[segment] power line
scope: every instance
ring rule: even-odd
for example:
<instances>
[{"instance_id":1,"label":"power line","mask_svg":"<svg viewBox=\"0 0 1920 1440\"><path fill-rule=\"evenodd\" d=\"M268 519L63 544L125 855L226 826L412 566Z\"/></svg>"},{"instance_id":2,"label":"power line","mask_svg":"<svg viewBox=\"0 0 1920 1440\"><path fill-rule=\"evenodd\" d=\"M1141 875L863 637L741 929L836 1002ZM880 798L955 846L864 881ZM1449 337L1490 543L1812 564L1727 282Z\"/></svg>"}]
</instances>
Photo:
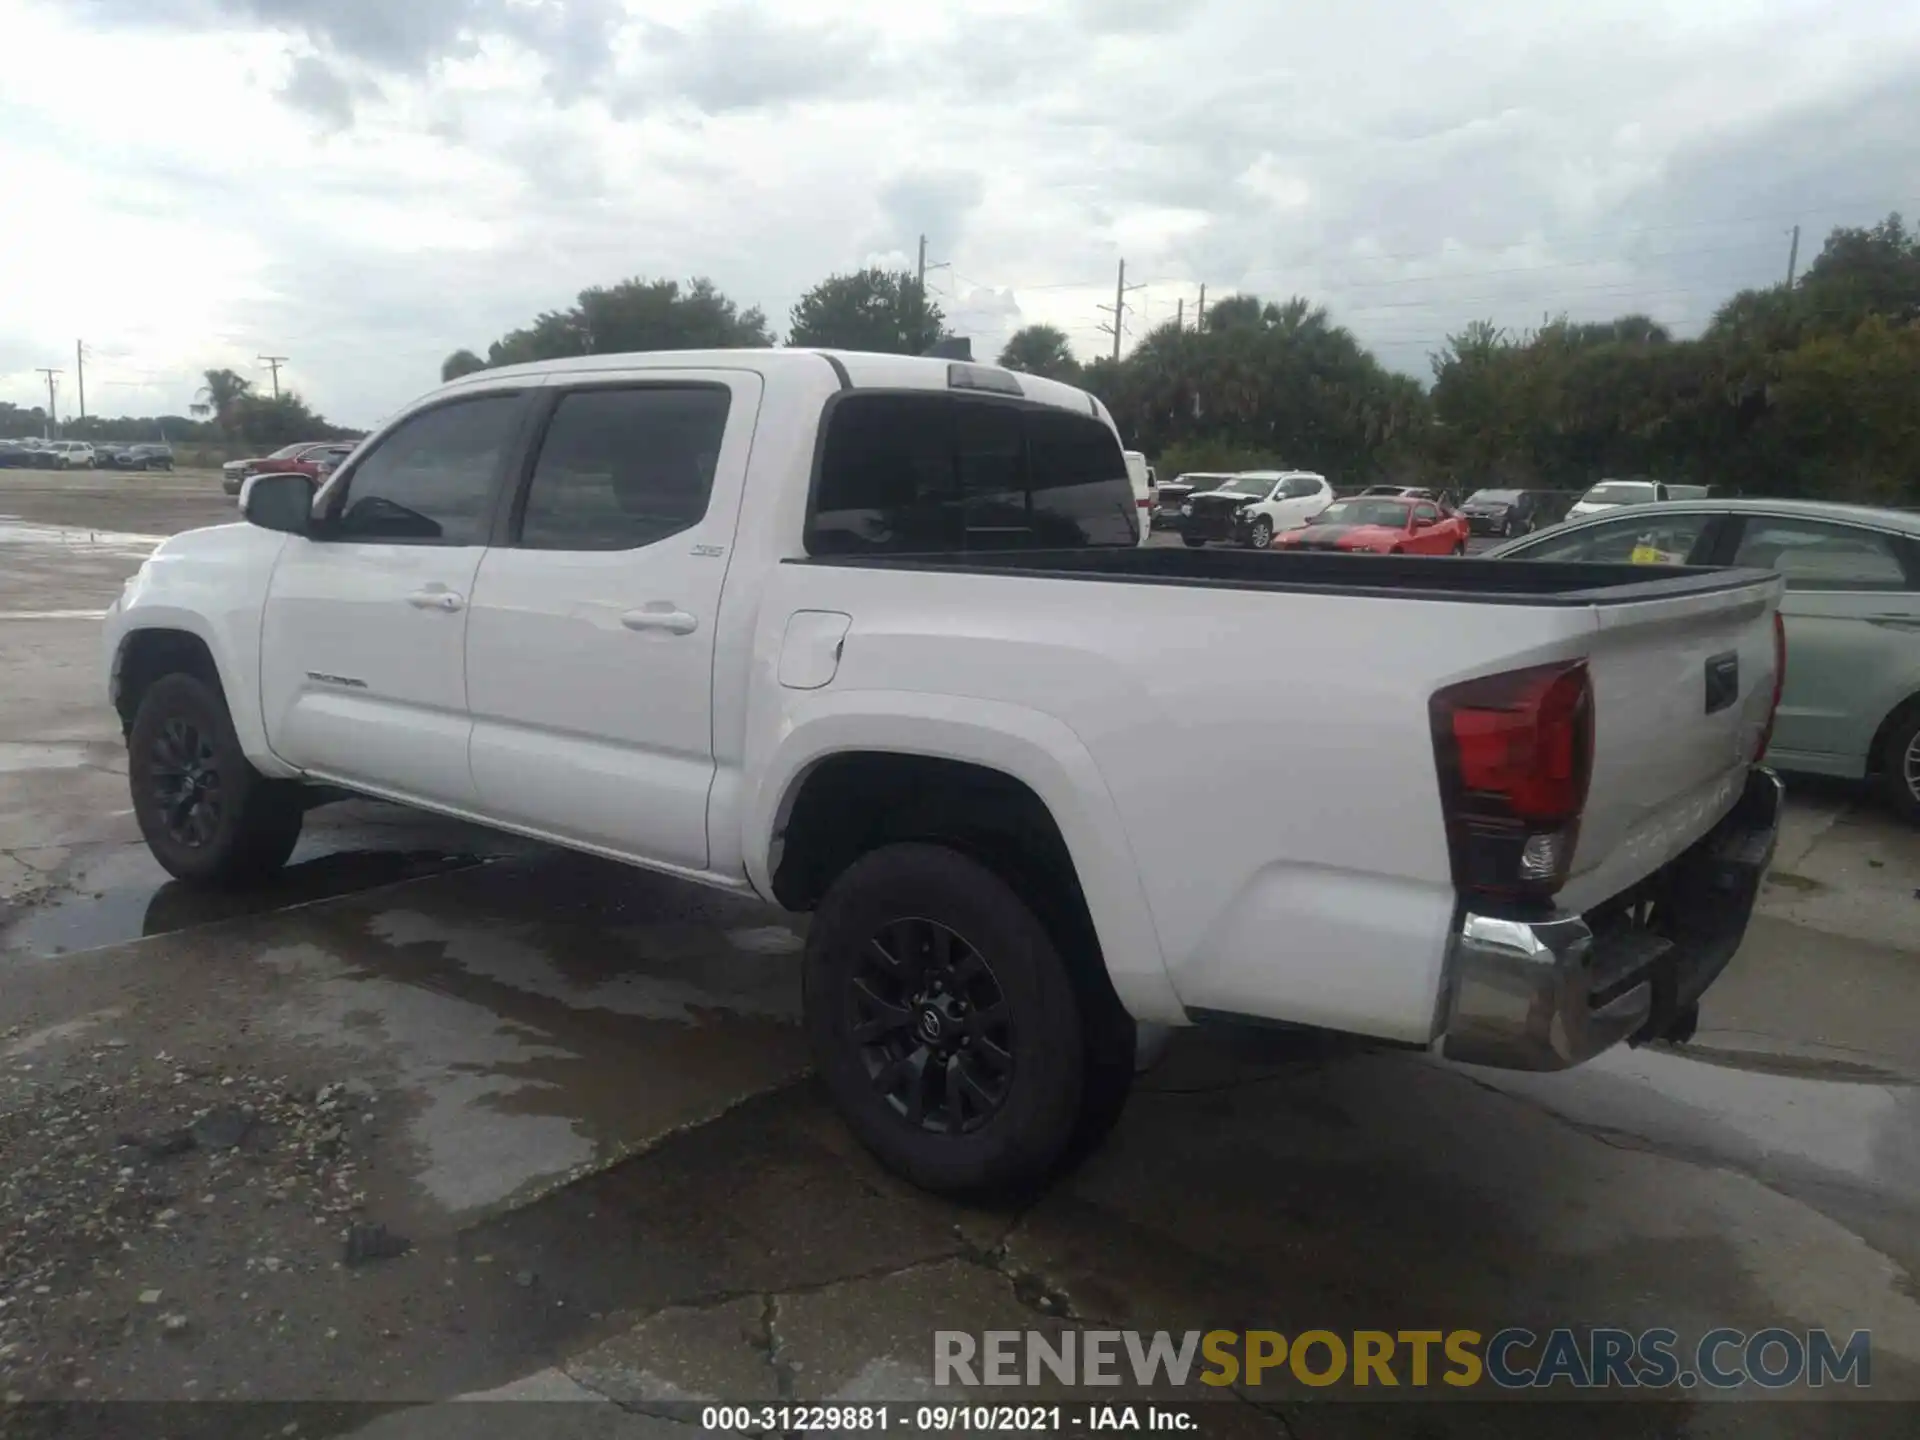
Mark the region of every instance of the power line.
<instances>
[{"instance_id":1,"label":"power line","mask_svg":"<svg viewBox=\"0 0 1920 1440\"><path fill-rule=\"evenodd\" d=\"M262 355L256 357L259 361L268 365L271 371L274 398L277 402L280 398L279 372L281 365L287 363L289 357L274 355Z\"/></svg>"}]
</instances>

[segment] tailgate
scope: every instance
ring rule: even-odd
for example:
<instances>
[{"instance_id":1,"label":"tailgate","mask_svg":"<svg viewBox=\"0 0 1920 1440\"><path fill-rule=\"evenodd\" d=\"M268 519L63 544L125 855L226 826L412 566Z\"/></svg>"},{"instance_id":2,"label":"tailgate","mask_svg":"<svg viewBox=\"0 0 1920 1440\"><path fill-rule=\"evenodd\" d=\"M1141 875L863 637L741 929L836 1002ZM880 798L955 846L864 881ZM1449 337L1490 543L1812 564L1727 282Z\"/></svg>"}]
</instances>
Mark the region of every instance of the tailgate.
<instances>
[{"instance_id":1,"label":"tailgate","mask_svg":"<svg viewBox=\"0 0 1920 1440\"><path fill-rule=\"evenodd\" d=\"M1770 712L1774 685L1774 618L1783 584L1777 576L1754 572L1751 584L1719 592L1597 606L1589 660L1595 695L1594 767L1571 876L1557 899L1563 908L1577 913L1616 895L1677 856L1714 825L1739 797Z\"/></svg>"}]
</instances>

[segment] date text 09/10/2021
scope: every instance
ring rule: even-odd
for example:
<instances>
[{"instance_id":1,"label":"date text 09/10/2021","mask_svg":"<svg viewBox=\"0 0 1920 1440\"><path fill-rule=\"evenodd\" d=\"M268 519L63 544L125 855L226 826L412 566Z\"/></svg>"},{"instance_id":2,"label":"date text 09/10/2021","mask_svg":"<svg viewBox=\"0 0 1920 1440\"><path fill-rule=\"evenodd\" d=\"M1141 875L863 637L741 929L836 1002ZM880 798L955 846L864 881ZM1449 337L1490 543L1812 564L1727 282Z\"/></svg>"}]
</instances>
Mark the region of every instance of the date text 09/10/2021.
<instances>
[{"instance_id":1,"label":"date text 09/10/2021","mask_svg":"<svg viewBox=\"0 0 1920 1440\"><path fill-rule=\"evenodd\" d=\"M703 1432L715 1434L906 1432L935 1434L974 1433L1149 1431L1168 1433L1197 1433L1202 1427L1193 1408L1124 1404L1107 1405L819 1404L704 1406L699 1417Z\"/></svg>"}]
</instances>

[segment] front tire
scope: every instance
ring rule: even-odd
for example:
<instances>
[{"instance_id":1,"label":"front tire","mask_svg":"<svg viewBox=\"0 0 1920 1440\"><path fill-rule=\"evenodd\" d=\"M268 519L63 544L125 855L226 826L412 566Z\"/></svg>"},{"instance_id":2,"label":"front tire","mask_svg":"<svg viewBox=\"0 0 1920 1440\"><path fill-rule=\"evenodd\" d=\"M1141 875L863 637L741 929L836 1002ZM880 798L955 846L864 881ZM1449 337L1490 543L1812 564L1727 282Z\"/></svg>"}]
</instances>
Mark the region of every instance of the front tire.
<instances>
[{"instance_id":1,"label":"front tire","mask_svg":"<svg viewBox=\"0 0 1920 1440\"><path fill-rule=\"evenodd\" d=\"M1110 1095L1088 1095L1112 1083L1103 1065L1090 1063L1082 1006L1065 963L1043 923L1003 879L967 856L939 845L903 842L872 851L852 864L830 887L810 926L804 969L805 1020L817 1071L853 1134L889 1169L929 1191L954 1194L989 1194L1028 1189L1044 1180L1112 1117L1087 1113L1111 1105Z\"/></svg>"},{"instance_id":2,"label":"front tire","mask_svg":"<svg viewBox=\"0 0 1920 1440\"><path fill-rule=\"evenodd\" d=\"M1503 538L1512 538L1516 534L1514 521L1510 515L1504 521L1500 532Z\"/></svg>"},{"instance_id":3,"label":"front tire","mask_svg":"<svg viewBox=\"0 0 1920 1440\"><path fill-rule=\"evenodd\" d=\"M1261 517L1254 522L1249 535L1249 543L1252 548L1263 550L1270 548L1274 533L1272 522L1265 517Z\"/></svg>"},{"instance_id":4,"label":"front tire","mask_svg":"<svg viewBox=\"0 0 1920 1440\"><path fill-rule=\"evenodd\" d=\"M1467 546L1466 542L1462 541L1455 546L1450 553L1455 557L1464 557L1467 553Z\"/></svg>"},{"instance_id":5,"label":"front tire","mask_svg":"<svg viewBox=\"0 0 1920 1440\"><path fill-rule=\"evenodd\" d=\"M1187 536L1182 536L1183 544L1188 548L1202 548L1206 543L1205 539Z\"/></svg>"},{"instance_id":6,"label":"front tire","mask_svg":"<svg viewBox=\"0 0 1920 1440\"><path fill-rule=\"evenodd\" d=\"M264 777L245 759L221 694L201 679L177 672L156 680L143 698L129 735L129 781L136 820L151 853L170 874L187 883L212 888L237 888L269 878L284 865L298 840L304 812L300 786Z\"/></svg>"},{"instance_id":7,"label":"front tire","mask_svg":"<svg viewBox=\"0 0 1920 1440\"><path fill-rule=\"evenodd\" d=\"M1882 787L1893 810L1911 824L1920 825L1920 705L1910 706L1905 716L1896 720L1884 742L1880 763Z\"/></svg>"}]
</instances>

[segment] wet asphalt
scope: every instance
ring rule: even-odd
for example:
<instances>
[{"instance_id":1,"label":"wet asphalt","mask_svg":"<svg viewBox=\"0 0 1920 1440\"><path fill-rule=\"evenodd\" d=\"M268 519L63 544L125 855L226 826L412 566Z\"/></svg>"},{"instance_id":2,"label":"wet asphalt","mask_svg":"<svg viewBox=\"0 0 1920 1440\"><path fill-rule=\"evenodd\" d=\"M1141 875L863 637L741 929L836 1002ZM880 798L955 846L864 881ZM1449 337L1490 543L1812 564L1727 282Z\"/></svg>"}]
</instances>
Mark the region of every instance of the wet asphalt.
<instances>
[{"instance_id":1,"label":"wet asphalt","mask_svg":"<svg viewBox=\"0 0 1920 1440\"><path fill-rule=\"evenodd\" d=\"M26 1400L207 1399L413 1403L499 1389L642 1406L667 1397L927 1396L935 1329L1389 1330L1579 1326L1872 1331L1873 1386L1812 1410L1736 1390L1737 1409L1677 1391L1649 1409L1556 1412L1556 1432L1914 1433L1920 1369L1920 842L1849 786L1795 782L1781 851L1746 945L1708 999L1691 1045L1613 1053L1571 1075L1521 1077L1275 1033L1188 1031L1142 1083L1112 1140L1045 1195L1006 1210L956 1206L903 1188L859 1154L810 1084L796 1022L803 918L428 816L358 800L316 809L285 877L255 895L207 898L167 881L134 833L117 724L101 696L95 615L159 535L232 515L212 476L63 477L0 471L0 1143L0 1392ZM1287 1381L1207 1397L1206 1430L1224 1433L1475 1433L1479 1413L1445 1405L1421 1414ZM253 1116L241 1143L154 1156L174 1127L229 1110ZM352 1261L344 1239L357 1224L404 1240L405 1254Z\"/></svg>"}]
</instances>

